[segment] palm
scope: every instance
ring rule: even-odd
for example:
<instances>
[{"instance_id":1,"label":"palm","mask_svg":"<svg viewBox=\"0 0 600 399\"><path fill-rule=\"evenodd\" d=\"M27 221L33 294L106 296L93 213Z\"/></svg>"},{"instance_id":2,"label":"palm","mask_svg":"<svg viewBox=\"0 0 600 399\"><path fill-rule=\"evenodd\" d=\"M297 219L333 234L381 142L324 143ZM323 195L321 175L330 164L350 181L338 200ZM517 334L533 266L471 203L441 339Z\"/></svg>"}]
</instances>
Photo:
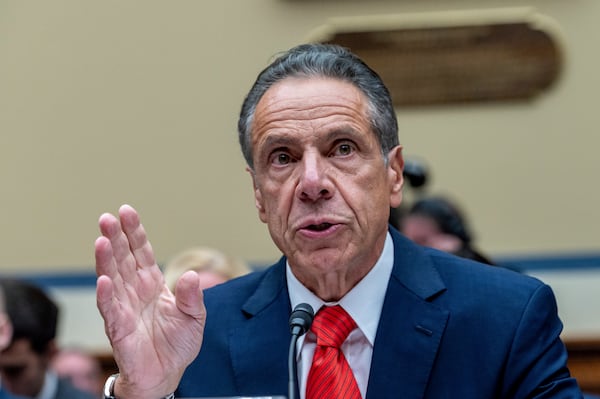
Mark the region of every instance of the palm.
<instances>
[{"instance_id":1,"label":"palm","mask_svg":"<svg viewBox=\"0 0 600 399\"><path fill-rule=\"evenodd\" d=\"M201 345L205 314L197 277L193 272L185 275L177 285L177 299L165 285L163 276L154 259L153 252L136 212L131 207L123 206L120 211L120 222L111 215L103 215L100 219L101 236L96 242L96 259L98 279L97 295L99 309L105 321L106 332L112 344L114 356L122 376L135 392L167 392L175 388L184 370L197 354Z\"/></svg>"}]
</instances>

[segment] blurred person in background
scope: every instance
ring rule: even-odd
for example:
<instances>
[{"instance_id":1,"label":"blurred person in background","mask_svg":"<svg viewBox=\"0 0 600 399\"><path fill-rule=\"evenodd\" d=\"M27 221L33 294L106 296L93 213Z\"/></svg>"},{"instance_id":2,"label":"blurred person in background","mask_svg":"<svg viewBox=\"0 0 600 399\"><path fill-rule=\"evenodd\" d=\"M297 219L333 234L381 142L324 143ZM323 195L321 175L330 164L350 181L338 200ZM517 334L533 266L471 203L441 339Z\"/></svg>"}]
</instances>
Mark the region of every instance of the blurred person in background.
<instances>
[{"instance_id":1,"label":"blurred person in background","mask_svg":"<svg viewBox=\"0 0 600 399\"><path fill-rule=\"evenodd\" d=\"M419 199L413 203L397 223L399 230L407 237L417 244L437 249L466 258L492 265L495 263L475 247L472 233L463 212L452 200L443 196L432 196Z\"/></svg>"},{"instance_id":2,"label":"blurred person in background","mask_svg":"<svg viewBox=\"0 0 600 399\"><path fill-rule=\"evenodd\" d=\"M10 322L9 318L5 310L5 299L3 291L0 286L0 352L6 348L9 344L11 340L12 336L12 326ZM0 399L17 399L17 397L8 392L3 386L0 380Z\"/></svg>"},{"instance_id":3,"label":"blurred person in background","mask_svg":"<svg viewBox=\"0 0 600 399\"><path fill-rule=\"evenodd\" d=\"M222 252L216 249L207 247L193 247L177 254L164 266L164 275L167 286L174 292L177 279L187 271L192 270L198 273L201 286L204 289L226 282L230 279L244 275L251 271L248 265L240 259L229 256Z\"/></svg>"},{"instance_id":4,"label":"blurred person in background","mask_svg":"<svg viewBox=\"0 0 600 399\"><path fill-rule=\"evenodd\" d=\"M0 373L4 387L14 394L37 399L90 399L97 397L92 394L75 388L69 380L60 378L50 368L51 359L57 353L57 343L56 339L59 308L41 288L24 280L12 279L0 279L0 286L4 291L6 299L6 310L13 327L13 335L9 345L0 354Z\"/></svg>"},{"instance_id":5,"label":"blurred person in background","mask_svg":"<svg viewBox=\"0 0 600 399\"><path fill-rule=\"evenodd\" d=\"M51 367L59 378L67 379L77 388L83 391L89 392L96 397L101 397L104 383L100 361L94 356L83 349L71 347L69 348L63 348L52 358Z\"/></svg>"}]
</instances>

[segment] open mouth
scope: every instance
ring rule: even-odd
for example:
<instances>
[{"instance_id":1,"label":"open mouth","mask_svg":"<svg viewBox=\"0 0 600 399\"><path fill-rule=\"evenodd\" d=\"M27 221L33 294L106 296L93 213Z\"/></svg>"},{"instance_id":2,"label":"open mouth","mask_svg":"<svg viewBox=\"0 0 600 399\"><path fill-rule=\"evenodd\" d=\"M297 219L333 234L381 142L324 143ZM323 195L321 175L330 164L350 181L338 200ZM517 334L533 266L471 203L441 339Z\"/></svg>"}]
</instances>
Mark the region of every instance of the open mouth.
<instances>
[{"instance_id":1,"label":"open mouth","mask_svg":"<svg viewBox=\"0 0 600 399\"><path fill-rule=\"evenodd\" d=\"M321 223L319 224L312 224L306 227L308 230L315 231L323 231L331 227L333 225L330 223Z\"/></svg>"}]
</instances>

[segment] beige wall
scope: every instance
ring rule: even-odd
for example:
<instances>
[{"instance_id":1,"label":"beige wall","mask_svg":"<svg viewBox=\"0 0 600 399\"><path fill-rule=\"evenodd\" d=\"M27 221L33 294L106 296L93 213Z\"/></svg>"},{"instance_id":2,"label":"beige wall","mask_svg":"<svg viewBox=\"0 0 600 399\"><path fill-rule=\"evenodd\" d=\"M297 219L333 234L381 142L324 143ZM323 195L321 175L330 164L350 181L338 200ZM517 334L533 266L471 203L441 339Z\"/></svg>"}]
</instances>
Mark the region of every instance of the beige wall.
<instances>
[{"instance_id":1,"label":"beige wall","mask_svg":"<svg viewBox=\"0 0 600 399\"><path fill-rule=\"evenodd\" d=\"M306 40L312 31L333 17L517 6L531 6L557 22L565 45L566 67L557 85L534 102L479 106L442 107L399 111L401 138L407 154L424 156L434 171L431 191L452 193L467 207L483 248L493 254L599 251L600 189L597 183L600 112L598 108L600 57L598 46L600 2L593 0L483 1L407 1L261 0L197 1L87 1L71 0L37 1L4 0L0 2L0 236L0 270L92 267L97 217L104 211L116 211L121 203L130 203L139 209L160 262L189 245L212 245L255 262L267 262L278 256L265 228L256 218L250 184L236 141L236 118L243 95L274 53Z\"/></svg>"}]
</instances>

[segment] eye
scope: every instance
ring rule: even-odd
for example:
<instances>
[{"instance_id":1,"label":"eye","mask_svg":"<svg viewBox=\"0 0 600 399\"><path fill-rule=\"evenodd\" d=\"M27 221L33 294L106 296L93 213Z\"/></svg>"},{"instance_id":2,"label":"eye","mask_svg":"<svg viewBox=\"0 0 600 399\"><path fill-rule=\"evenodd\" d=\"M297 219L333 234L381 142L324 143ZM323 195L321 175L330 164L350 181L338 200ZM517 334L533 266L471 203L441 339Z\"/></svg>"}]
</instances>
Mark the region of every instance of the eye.
<instances>
[{"instance_id":1,"label":"eye","mask_svg":"<svg viewBox=\"0 0 600 399\"><path fill-rule=\"evenodd\" d=\"M273 159L273 163L279 165L285 165L289 164L292 160L290 155L287 153L283 152L279 152L274 154Z\"/></svg>"},{"instance_id":2,"label":"eye","mask_svg":"<svg viewBox=\"0 0 600 399\"><path fill-rule=\"evenodd\" d=\"M338 145L337 146L334 150L332 156L347 156L351 154L355 151L355 146L350 143L345 142Z\"/></svg>"}]
</instances>

